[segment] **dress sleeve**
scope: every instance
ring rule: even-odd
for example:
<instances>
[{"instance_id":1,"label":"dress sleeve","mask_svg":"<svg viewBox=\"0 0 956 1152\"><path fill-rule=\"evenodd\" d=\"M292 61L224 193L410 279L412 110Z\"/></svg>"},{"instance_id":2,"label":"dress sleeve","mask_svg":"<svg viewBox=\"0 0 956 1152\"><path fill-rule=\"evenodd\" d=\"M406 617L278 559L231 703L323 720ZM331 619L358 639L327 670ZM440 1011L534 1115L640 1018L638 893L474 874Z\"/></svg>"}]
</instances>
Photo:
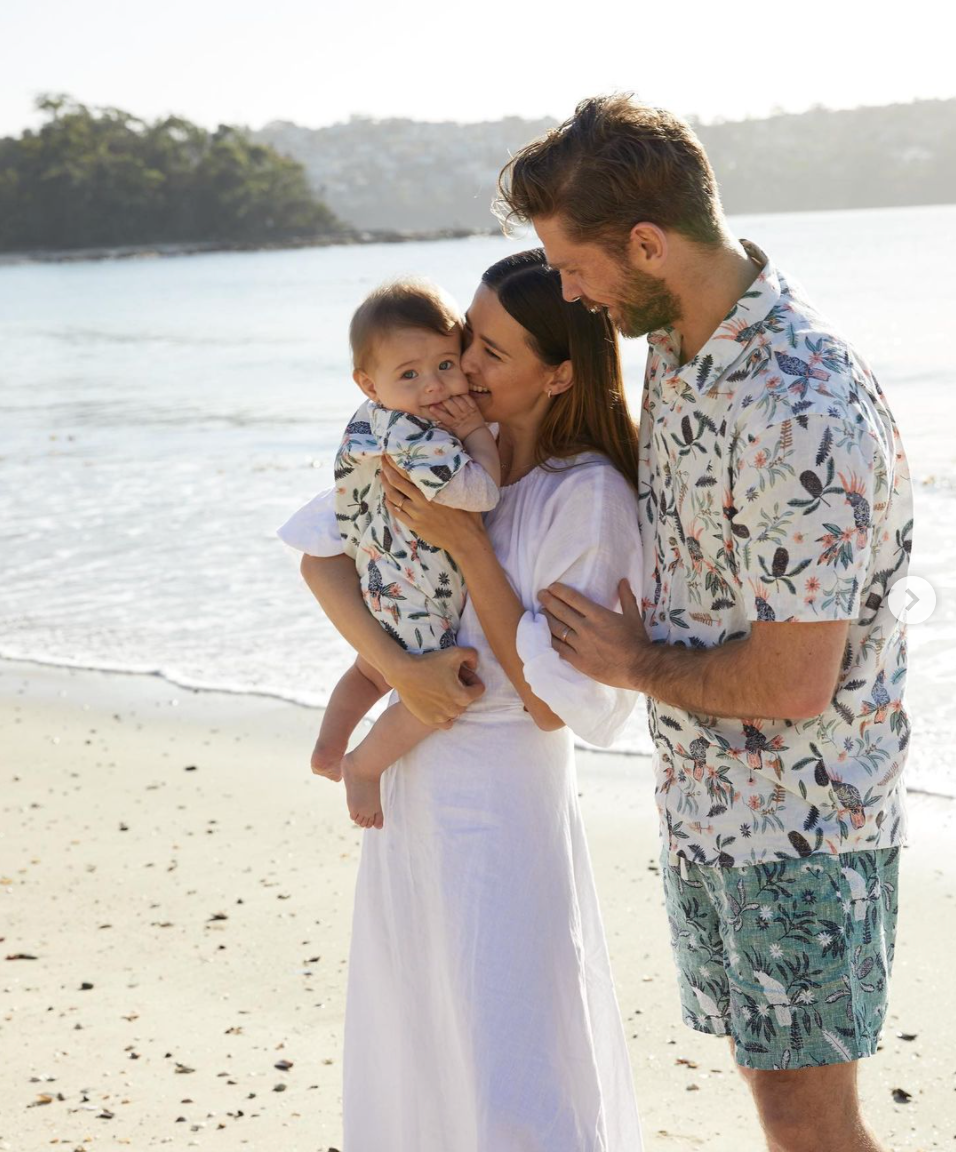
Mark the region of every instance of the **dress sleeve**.
<instances>
[{"instance_id":1,"label":"dress sleeve","mask_svg":"<svg viewBox=\"0 0 956 1152\"><path fill-rule=\"evenodd\" d=\"M604 462L572 469L557 487L543 523L534 574L537 591L554 582L563 582L605 607L619 611L618 583L626 577L640 601L642 565L636 495L622 475ZM552 648L549 625L539 603L520 620L515 644L529 686L582 740L606 748L619 736L637 701L637 693L604 685L578 672Z\"/></svg>"},{"instance_id":2,"label":"dress sleeve","mask_svg":"<svg viewBox=\"0 0 956 1152\"><path fill-rule=\"evenodd\" d=\"M838 417L814 413L769 427L744 447L733 464L733 532L742 593L749 620L803 622L857 619L873 549L873 520L888 499L889 450L867 422L854 423Z\"/></svg>"},{"instance_id":3,"label":"dress sleeve","mask_svg":"<svg viewBox=\"0 0 956 1152\"><path fill-rule=\"evenodd\" d=\"M483 466L473 460L469 460L461 470L457 472L447 484L435 493L434 498L435 503L464 510L482 512L491 510L497 505L499 498L498 487Z\"/></svg>"},{"instance_id":4,"label":"dress sleeve","mask_svg":"<svg viewBox=\"0 0 956 1152\"><path fill-rule=\"evenodd\" d=\"M306 554L318 557L327 557L342 554L344 550L335 509L335 497L336 489L333 485L316 496L296 511L277 531L279 538L292 547Z\"/></svg>"}]
</instances>

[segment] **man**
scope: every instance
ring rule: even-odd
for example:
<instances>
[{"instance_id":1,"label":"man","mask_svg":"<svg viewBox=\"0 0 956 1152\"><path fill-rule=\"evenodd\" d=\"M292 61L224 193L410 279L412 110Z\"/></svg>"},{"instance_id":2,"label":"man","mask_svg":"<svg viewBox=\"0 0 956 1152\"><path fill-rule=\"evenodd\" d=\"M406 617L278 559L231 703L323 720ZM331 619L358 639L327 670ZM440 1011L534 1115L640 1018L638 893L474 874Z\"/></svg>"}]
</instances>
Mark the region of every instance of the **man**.
<instances>
[{"instance_id":1,"label":"man","mask_svg":"<svg viewBox=\"0 0 956 1152\"><path fill-rule=\"evenodd\" d=\"M624 336L648 335L650 345L641 413L640 508L645 570L641 604L623 583L621 614L609 612L560 584L542 593L557 651L574 666L602 682L645 692L656 750L656 791L664 839L664 886L685 1023L698 1030L727 1037L754 1096L771 1152L873 1152L881 1147L860 1116L855 1062L874 1053L884 1019L896 924L898 857L905 829L901 775L910 730L902 699L906 665L905 629L889 609L888 589L907 572L913 524L909 472L894 420L873 374L754 243L730 236L707 155L689 127L669 113L616 96L585 100L567 122L519 152L502 173L500 216L532 223L562 281L566 299L606 310Z\"/></svg>"}]
</instances>

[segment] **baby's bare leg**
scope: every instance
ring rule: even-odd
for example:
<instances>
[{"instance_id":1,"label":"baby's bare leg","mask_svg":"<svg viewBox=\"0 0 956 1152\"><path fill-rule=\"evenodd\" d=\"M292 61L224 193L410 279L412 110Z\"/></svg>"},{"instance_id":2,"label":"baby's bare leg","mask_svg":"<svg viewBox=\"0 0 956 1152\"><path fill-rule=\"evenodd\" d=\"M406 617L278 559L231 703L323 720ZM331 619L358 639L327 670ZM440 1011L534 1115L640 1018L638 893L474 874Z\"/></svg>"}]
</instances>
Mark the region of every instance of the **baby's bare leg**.
<instances>
[{"instance_id":1,"label":"baby's bare leg","mask_svg":"<svg viewBox=\"0 0 956 1152\"><path fill-rule=\"evenodd\" d=\"M436 730L418 720L400 701L389 707L375 723L366 738L352 751L343 758L342 765L350 814L355 823L364 828L383 828L383 817L380 790L380 779L386 769L411 750L426 737Z\"/></svg>"},{"instance_id":2,"label":"baby's bare leg","mask_svg":"<svg viewBox=\"0 0 956 1152\"><path fill-rule=\"evenodd\" d=\"M361 720L373 705L388 692L389 688L376 669L360 656L338 682L325 710L319 734L311 758L312 772L335 781L342 780L342 761L347 751L349 739Z\"/></svg>"}]
</instances>

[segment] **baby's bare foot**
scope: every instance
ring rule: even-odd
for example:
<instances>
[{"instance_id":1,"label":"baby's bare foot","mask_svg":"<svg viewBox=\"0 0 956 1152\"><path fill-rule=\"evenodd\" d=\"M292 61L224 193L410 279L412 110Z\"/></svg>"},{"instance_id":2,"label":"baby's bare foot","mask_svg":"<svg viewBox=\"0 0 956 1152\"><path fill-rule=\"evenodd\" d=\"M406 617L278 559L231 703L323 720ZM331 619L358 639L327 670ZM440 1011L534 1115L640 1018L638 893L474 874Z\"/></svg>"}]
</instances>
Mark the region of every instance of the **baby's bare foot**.
<instances>
[{"instance_id":1,"label":"baby's bare foot","mask_svg":"<svg viewBox=\"0 0 956 1152\"><path fill-rule=\"evenodd\" d=\"M353 822L360 827L382 829L384 822L381 799L380 786L381 772L368 775L356 770L356 765L352 755L346 755L342 761L342 772L345 782L348 809Z\"/></svg>"},{"instance_id":2,"label":"baby's bare foot","mask_svg":"<svg viewBox=\"0 0 956 1152\"><path fill-rule=\"evenodd\" d=\"M342 781L342 763L347 747L340 745L334 745L323 738L320 732L311 756L311 769L314 774L323 776L335 782Z\"/></svg>"}]
</instances>

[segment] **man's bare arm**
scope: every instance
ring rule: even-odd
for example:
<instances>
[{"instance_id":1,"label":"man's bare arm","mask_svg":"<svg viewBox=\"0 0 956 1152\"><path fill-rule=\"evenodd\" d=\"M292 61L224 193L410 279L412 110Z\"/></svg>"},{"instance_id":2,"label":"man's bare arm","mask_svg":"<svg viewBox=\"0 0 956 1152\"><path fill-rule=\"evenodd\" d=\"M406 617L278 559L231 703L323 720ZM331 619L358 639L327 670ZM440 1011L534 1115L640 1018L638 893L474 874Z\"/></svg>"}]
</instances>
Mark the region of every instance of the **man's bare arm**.
<instances>
[{"instance_id":1,"label":"man's bare arm","mask_svg":"<svg viewBox=\"0 0 956 1152\"><path fill-rule=\"evenodd\" d=\"M729 718L754 718L804 720L819 716L829 705L835 692L848 629L847 621L806 623L754 622L750 636L707 650L660 645L649 645L646 658L637 658L634 679L639 690L661 702L692 713Z\"/></svg>"},{"instance_id":2,"label":"man's bare arm","mask_svg":"<svg viewBox=\"0 0 956 1152\"><path fill-rule=\"evenodd\" d=\"M640 691L665 704L702 715L731 718L785 718L795 720L814 718L827 708L835 692L846 643L849 622L752 622L750 636L707 649L651 644L644 627L641 611L627 582L621 582L622 613L613 612L590 601L574 590L558 584L540 594L548 614L554 648L576 668L600 682Z\"/></svg>"}]
</instances>

